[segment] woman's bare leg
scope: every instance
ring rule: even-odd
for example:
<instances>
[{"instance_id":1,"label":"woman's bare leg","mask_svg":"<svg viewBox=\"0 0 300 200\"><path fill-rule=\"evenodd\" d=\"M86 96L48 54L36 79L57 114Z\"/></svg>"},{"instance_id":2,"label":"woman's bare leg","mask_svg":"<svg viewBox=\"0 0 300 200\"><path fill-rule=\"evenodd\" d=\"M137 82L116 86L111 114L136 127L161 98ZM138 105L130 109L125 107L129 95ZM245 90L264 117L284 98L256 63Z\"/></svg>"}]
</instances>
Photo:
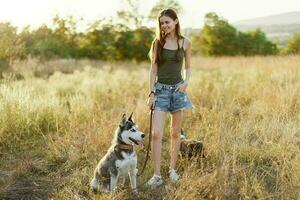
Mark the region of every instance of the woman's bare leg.
<instances>
[{"instance_id":1,"label":"woman's bare leg","mask_svg":"<svg viewBox=\"0 0 300 200\"><path fill-rule=\"evenodd\" d=\"M180 135L182 119L182 111L177 111L179 112L172 113L171 128L171 141L170 158L171 156L170 165L170 169L175 169L176 163L178 157L180 146Z\"/></svg>"},{"instance_id":2,"label":"woman's bare leg","mask_svg":"<svg viewBox=\"0 0 300 200\"><path fill-rule=\"evenodd\" d=\"M153 114L152 131L152 136L151 147L152 153L151 153L154 166L154 174L160 176L160 170L161 152L162 140L163 132L165 117L165 112L157 110L155 110Z\"/></svg>"}]
</instances>

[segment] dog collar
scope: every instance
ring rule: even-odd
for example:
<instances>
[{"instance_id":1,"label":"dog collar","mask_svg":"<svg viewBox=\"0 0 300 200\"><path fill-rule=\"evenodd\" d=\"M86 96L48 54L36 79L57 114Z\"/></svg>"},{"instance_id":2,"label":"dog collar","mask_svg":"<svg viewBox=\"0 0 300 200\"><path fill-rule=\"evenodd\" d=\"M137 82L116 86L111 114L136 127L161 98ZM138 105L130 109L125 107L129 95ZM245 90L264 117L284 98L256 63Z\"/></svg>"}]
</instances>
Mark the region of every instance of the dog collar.
<instances>
[{"instance_id":1,"label":"dog collar","mask_svg":"<svg viewBox=\"0 0 300 200\"><path fill-rule=\"evenodd\" d=\"M133 145L125 144L118 144L114 147L116 147L120 149L124 149L133 151Z\"/></svg>"}]
</instances>

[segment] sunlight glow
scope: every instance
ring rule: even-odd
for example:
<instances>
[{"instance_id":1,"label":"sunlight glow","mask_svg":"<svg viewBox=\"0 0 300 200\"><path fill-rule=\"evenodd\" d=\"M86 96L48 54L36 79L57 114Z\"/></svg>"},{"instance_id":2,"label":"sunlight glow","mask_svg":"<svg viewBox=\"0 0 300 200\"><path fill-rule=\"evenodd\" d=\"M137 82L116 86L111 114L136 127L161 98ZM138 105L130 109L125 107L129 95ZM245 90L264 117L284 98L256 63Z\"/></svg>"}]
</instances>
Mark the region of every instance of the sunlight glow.
<instances>
[{"instance_id":1,"label":"sunlight glow","mask_svg":"<svg viewBox=\"0 0 300 200\"><path fill-rule=\"evenodd\" d=\"M87 21L92 21L101 18L114 16L117 10L123 9L125 0L29 0L25 1L21 0L14 0L6 1L2 0L0 8L0 22L9 21L15 26L22 27L29 25L34 29L44 23L50 25L53 17L57 14L63 17L69 16L71 15L78 19L82 18ZM206 13L213 11L222 16L231 22L252 18L275 14L300 10L300 4L298 0L273 1L269 0L259 1L261 0L228 0L224 1L216 0L178 0L183 8L183 12L180 16L182 27L200 27L203 23L203 18ZM151 0L143 1L139 0L140 13L146 15L158 0Z\"/></svg>"}]
</instances>

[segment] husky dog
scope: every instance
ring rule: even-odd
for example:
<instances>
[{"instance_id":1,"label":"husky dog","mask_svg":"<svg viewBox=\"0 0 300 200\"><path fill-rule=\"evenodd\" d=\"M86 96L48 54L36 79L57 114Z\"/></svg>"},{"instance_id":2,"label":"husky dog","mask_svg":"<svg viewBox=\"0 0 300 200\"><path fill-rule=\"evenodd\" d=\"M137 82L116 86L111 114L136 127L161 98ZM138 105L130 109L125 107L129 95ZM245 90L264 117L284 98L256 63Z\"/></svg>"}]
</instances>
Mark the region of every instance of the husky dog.
<instances>
[{"instance_id":1,"label":"husky dog","mask_svg":"<svg viewBox=\"0 0 300 200\"><path fill-rule=\"evenodd\" d=\"M143 139L145 134L139 131L137 125L132 121L132 112L130 116L127 120L126 118L126 114L123 114L121 121L118 128L116 129L114 138L111 146L104 157L100 161L94 171L94 176L91 182L90 181L90 185L94 191L105 192L109 192L114 196L117 181L120 176L125 180L125 176L129 175L131 186L134 193L137 193L136 183L137 171L137 157L135 152L132 146L139 145L143 148Z\"/></svg>"}]
</instances>

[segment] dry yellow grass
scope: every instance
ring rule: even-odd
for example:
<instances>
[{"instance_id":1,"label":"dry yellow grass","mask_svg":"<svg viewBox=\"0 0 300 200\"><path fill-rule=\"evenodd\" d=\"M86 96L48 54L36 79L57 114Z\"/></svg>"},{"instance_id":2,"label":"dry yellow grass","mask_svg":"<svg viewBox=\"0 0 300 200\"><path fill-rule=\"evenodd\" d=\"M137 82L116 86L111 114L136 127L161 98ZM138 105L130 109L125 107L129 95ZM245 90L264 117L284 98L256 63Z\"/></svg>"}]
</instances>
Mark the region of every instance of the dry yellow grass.
<instances>
[{"instance_id":1,"label":"dry yellow grass","mask_svg":"<svg viewBox=\"0 0 300 200\"><path fill-rule=\"evenodd\" d=\"M52 199L111 199L107 195L93 195L88 186L94 168L109 146L122 112L134 112L135 119L143 132L148 133L148 111L145 104L148 82L148 64L110 63L84 60L86 61L54 61L42 65L32 61L15 65L12 70L20 72L25 79L15 80L15 76L7 76L0 84L0 198ZM195 57L192 61L193 72L188 92L195 107L192 112L186 112L183 126L188 134L189 138L201 140L205 144L207 157L197 162L193 161L179 160L178 167L182 178L179 185L170 185L167 180L165 187L155 190L151 190L144 187L140 187L140 199L300 199L300 56L287 57L239 57L207 58ZM163 176L167 177L169 158L168 152L169 144L168 128L169 122L168 118L163 141L163 149L162 170ZM112 199L131 199L130 191L128 187ZM137 182L142 183L151 176L152 168L149 164L147 170ZM139 154L139 169L145 155L141 150Z\"/></svg>"}]
</instances>

